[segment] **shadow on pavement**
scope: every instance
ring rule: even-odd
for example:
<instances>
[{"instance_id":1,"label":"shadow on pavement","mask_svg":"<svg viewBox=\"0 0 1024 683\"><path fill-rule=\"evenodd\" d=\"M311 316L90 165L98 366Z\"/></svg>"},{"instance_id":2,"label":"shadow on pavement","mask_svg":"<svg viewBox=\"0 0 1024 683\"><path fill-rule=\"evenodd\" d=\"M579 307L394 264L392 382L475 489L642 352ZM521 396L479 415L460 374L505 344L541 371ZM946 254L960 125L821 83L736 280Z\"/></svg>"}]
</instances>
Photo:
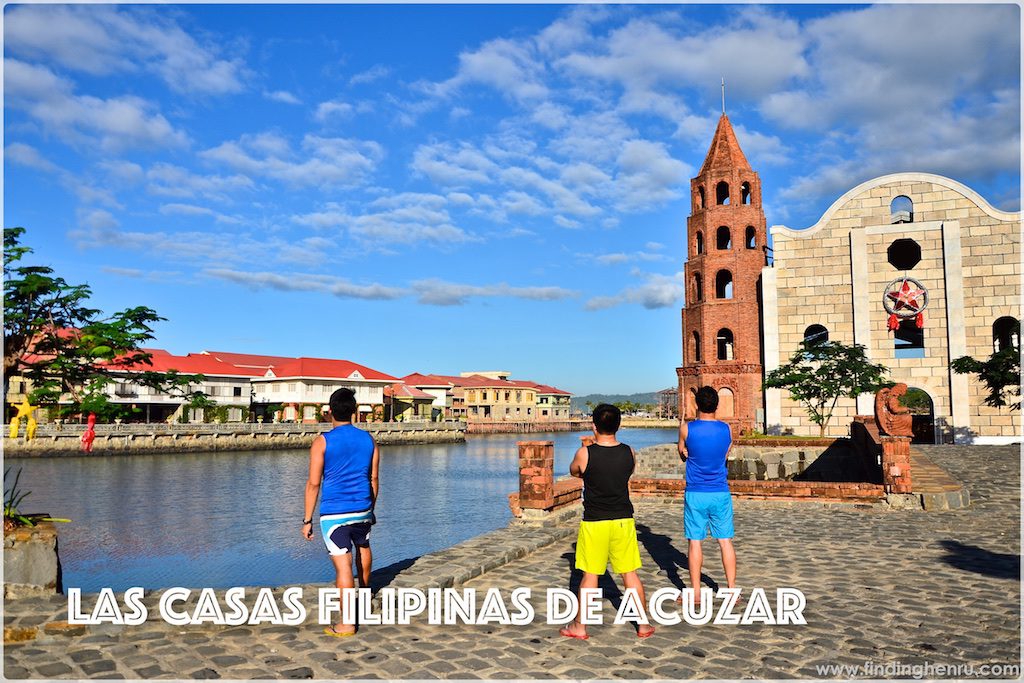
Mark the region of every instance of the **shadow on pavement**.
<instances>
[{"instance_id":1,"label":"shadow on pavement","mask_svg":"<svg viewBox=\"0 0 1024 683\"><path fill-rule=\"evenodd\" d=\"M944 540L939 543L947 553L941 560L958 569L996 578L1010 578L1017 579L1020 575L1020 555L996 553L978 547L964 544L954 540Z\"/></svg>"},{"instance_id":2,"label":"shadow on pavement","mask_svg":"<svg viewBox=\"0 0 1024 683\"><path fill-rule=\"evenodd\" d=\"M670 537L666 535L654 533L647 525L637 524L638 539L658 566L665 572L667 577L674 587L681 590L686 587L684 578L688 578L689 567L687 555L683 553L674 546ZM719 585L710 577L702 572L701 577L702 583L717 591Z\"/></svg>"}]
</instances>

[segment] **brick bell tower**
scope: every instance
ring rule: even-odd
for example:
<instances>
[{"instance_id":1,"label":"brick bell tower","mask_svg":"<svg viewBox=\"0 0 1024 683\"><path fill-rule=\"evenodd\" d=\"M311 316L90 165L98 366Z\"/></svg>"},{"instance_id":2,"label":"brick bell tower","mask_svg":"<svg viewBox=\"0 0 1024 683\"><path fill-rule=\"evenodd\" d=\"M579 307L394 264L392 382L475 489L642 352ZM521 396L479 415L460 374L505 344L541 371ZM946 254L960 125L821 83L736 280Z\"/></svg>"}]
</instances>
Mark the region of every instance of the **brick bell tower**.
<instances>
[{"instance_id":1,"label":"brick bell tower","mask_svg":"<svg viewBox=\"0 0 1024 683\"><path fill-rule=\"evenodd\" d=\"M762 378L760 272L766 261L766 224L763 210L760 179L743 154L727 116L722 113L706 158L696 178L691 179L692 210L687 222L688 259L685 265L685 306L682 310L682 367L678 368L680 414L689 420L695 416L694 396L697 388L706 385L714 387L720 395L718 417L730 424L735 434L762 427Z\"/></svg>"}]
</instances>

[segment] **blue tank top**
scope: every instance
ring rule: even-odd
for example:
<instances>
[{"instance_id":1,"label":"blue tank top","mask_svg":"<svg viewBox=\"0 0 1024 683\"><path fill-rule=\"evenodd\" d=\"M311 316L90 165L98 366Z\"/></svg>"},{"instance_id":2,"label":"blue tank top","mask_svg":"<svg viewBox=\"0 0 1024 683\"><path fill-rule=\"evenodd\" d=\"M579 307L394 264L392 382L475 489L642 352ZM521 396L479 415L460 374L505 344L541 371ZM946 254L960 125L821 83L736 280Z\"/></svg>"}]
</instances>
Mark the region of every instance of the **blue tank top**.
<instances>
[{"instance_id":1,"label":"blue tank top","mask_svg":"<svg viewBox=\"0 0 1024 683\"><path fill-rule=\"evenodd\" d=\"M688 458L685 464L686 490L697 492L728 492L726 457L731 441L731 433L728 424L717 420L695 420L688 423L685 445Z\"/></svg>"},{"instance_id":2,"label":"blue tank top","mask_svg":"<svg viewBox=\"0 0 1024 683\"><path fill-rule=\"evenodd\" d=\"M374 444L372 437L365 431L352 425L341 425L324 434L326 443L320 509L320 515L360 512L371 509L373 505L370 479Z\"/></svg>"}]
</instances>

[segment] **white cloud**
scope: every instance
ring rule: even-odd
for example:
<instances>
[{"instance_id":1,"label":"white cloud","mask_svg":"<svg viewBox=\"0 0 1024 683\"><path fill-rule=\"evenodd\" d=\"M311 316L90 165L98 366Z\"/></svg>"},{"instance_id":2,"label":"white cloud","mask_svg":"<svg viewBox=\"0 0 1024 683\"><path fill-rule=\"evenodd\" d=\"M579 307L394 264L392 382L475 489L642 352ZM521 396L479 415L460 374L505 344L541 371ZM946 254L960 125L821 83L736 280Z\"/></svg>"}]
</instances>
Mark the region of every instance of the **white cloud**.
<instances>
[{"instance_id":1,"label":"white cloud","mask_svg":"<svg viewBox=\"0 0 1024 683\"><path fill-rule=\"evenodd\" d=\"M353 111L353 106L348 103L336 100L321 102L317 107L314 117L318 122L323 123L333 118L344 117L350 115Z\"/></svg>"},{"instance_id":2,"label":"white cloud","mask_svg":"<svg viewBox=\"0 0 1024 683\"><path fill-rule=\"evenodd\" d=\"M388 76L391 74L391 68L382 64L378 64L362 72L356 74L351 77L349 81L349 85L356 85L370 83Z\"/></svg>"},{"instance_id":3,"label":"white cloud","mask_svg":"<svg viewBox=\"0 0 1024 683\"><path fill-rule=\"evenodd\" d=\"M412 282L412 288L418 296L419 303L442 306L464 305L471 298L507 297L539 301L555 301L577 296L576 292L561 287L551 286L536 286L516 287L504 283L480 286L447 282L439 279L429 279Z\"/></svg>"},{"instance_id":4,"label":"white cloud","mask_svg":"<svg viewBox=\"0 0 1024 683\"><path fill-rule=\"evenodd\" d=\"M642 305L645 309L653 309L677 306L684 293L683 281L685 276L680 272L673 275L649 274L641 274L646 281L640 285L626 288L618 294L611 296L600 296L589 299L585 305L586 310L600 310L629 303Z\"/></svg>"},{"instance_id":5,"label":"white cloud","mask_svg":"<svg viewBox=\"0 0 1024 683\"><path fill-rule=\"evenodd\" d=\"M368 247L380 248L398 244L410 245L424 242L443 247L453 244L479 240L454 224L447 210L447 198L440 195L412 193L402 193L378 198L365 206L362 211L355 213L336 203L327 204L322 210L292 217L293 222L322 230L344 230L351 237Z\"/></svg>"},{"instance_id":6,"label":"white cloud","mask_svg":"<svg viewBox=\"0 0 1024 683\"><path fill-rule=\"evenodd\" d=\"M247 134L235 141L228 141L200 153L200 157L212 162L221 163L249 176L265 177L294 186L309 186L321 188L350 187L364 184L384 155L384 149L376 142L343 138L323 137L308 134L303 137L299 150L295 151L281 136L265 133L256 135Z\"/></svg>"},{"instance_id":7,"label":"white cloud","mask_svg":"<svg viewBox=\"0 0 1024 683\"><path fill-rule=\"evenodd\" d=\"M214 219L217 223L234 224L239 224L243 222L240 218L223 214L209 208L190 204L176 203L170 203L159 206L159 212L164 215L207 216Z\"/></svg>"},{"instance_id":8,"label":"white cloud","mask_svg":"<svg viewBox=\"0 0 1024 683\"><path fill-rule=\"evenodd\" d=\"M91 184L83 175L73 173L61 168L45 157L35 148L24 143L12 143L5 148L4 153L5 159L19 165L34 169L54 176L63 187L76 194L81 201L87 204L102 204L116 208L122 208L111 189Z\"/></svg>"},{"instance_id":9,"label":"white cloud","mask_svg":"<svg viewBox=\"0 0 1024 683\"><path fill-rule=\"evenodd\" d=\"M299 273L248 272L221 268L210 268L202 271L203 275L241 285L255 291L267 289L289 292L316 292L327 293L340 298L349 298L369 300L391 300L408 295L405 290L375 283L366 285L355 284L345 279L333 276Z\"/></svg>"},{"instance_id":10,"label":"white cloud","mask_svg":"<svg viewBox=\"0 0 1024 683\"><path fill-rule=\"evenodd\" d=\"M281 90L275 91L264 91L263 94L266 99L286 104L299 105L303 102L296 96L289 91Z\"/></svg>"},{"instance_id":11,"label":"white cloud","mask_svg":"<svg viewBox=\"0 0 1024 683\"><path fill-rule=\"evenodd\" d=\"M181 167L165 163L157 163L146 172L147 191L153 195L186 198L200 196L217 200L226 200L233 193L254 188L254 182L246 176L239 174L229 176L215 175L199 175Z\"/></svg>"},{"instance_id":12,"label":"white cloud","mask_svg":"<svg viewBox=\"0 0 1024 683\"><path fill-rule=\"evenodd\" d=\"M104 99L88 95L74 95L71 82L58 76L45 67L31 64L8 57L4 62L4 89L6 102L15 108L22 109L48 132L55 134L71 144L84 145L96 139L102 148L110 150L138 147L182 147L188 142L187 136L183 131L175 129L153 104L135 96L126 96Z\"/></svg>"},{"instance_id":13,"label":"white cloud","mask_svg":"<svg viewBox=\"0 0 1024 683\"><path fill-rule=\"evenodd\" d=\"M100 76L142 70L157 74L174 92L218 95L242 91L245 70L240 59L225 59L218 56L219 49L212 44L201 44L178 25L168 12L145 8L112 7L97 5L24 5L15 7L5 14L5 47L14 53L32 59L47 60L64 68Z\"/></svg>"},{"instance_id":14,"label":"white cloud","mask_svg":"<svg viewBox=\"0 0 1024 683\"><path fill-rule=\"evenodd\" d=\"M419 146L414 153L411 167L413 171L443 186L450 187L466 187L470 185L490 182L492 174L497 171L498 166L482 152L473 145L466 143L455 145L448 143L436 143Z\"/></svg>"},{"instance_id":15,"label":"white cloud","mask_svg":"<svg viewBox=\"0 0 1024 683\"><path fill-rule=\"evenodd\" d=\"M618 172L615 179L616 190L619 197L618 204L626 211L649 208L675 199L683 194L683 186L689 176L693 171L692 167L671 157L663 144L642 140L631 140L623 145L617 162Z\"/></svg>"},{"instance_id":16,"label":"white cloud","mask_svg":"<svg viewBox=\"0 0 1024 683\"><path fill-rule=\"evenodd\" d=\"M421 84L422 88L434 96L450 97L468 84L481 84L491 87L501 94L520 101L543 99L548 95L548 89L543 82L544 65L529 46L521 42L505 39L496 39L483 44L476 50L463 52L459 56L459 67L455 76L444 82L433 84Z\"/></svg>"}]
</instances>

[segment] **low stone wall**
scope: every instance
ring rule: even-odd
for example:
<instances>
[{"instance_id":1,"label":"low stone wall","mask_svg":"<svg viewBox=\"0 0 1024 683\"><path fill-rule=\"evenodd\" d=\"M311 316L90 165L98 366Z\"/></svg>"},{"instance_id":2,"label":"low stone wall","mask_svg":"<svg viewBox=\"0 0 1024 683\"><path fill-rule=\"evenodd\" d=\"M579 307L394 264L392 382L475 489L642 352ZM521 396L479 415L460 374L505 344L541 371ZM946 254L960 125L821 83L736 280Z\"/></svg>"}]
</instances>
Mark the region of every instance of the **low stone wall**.
<instances>
[{"instance_id":1,"label":"low stone wall","mask_svg":"<svg viewBox=\"0 0 1024 683\"><path fill-rule=\"evenodd\" d=\"M4 532L3 566L4 570L4 600L24 597L32 597L62 592L61 568L58 553L58 543L57 532L53 522L41 522L31 527L20 527Z\"/></svg>"},{"instance_id":2,"label":"low stone wall","mask_svg":"<svg viewBox=\"0 0 1024 683\"><path fill-rule=\"evenodd\" d=\"M679 425L679 420L674 418L647 418L623 416L621 422L621 428L672 428L677 429Z\"/></svg>"},{"instance_id":3,"label":"low stone wall","mask_svg":"<svg viewBox=\"0 0 1024 683\"><path fill-rule=\"evenodd\" d=\"M790 444L782 445L764 445L739 442L733 445L727 463L728 479L756 481L792 480L826 482L865 482L878 483L866 468L863 460L848 439L828 439L821 443L814 442L809 445ZM637 453L637 464L635 476L649 478L685 478L685 464L680 461L676 444L665 444L641 449Z\"/></svg>"},{"instance_id":4,"label":"low stone wall","mask_svg":"<svg viewBox=\"0 0 1024 683\"><path fill-rule=\"evenodd\" d=\"M213 451L277 450L307 448L315 436L330 429L330 424L265 424L159 425L99 425L91 456ZM364 423L357 425L372 434L380 445L463 442L466 434L461 422L423 423ZM43 457L91 455L81 452L82 425L65 425L60 429L51 424L45 431L40 429L33 441L4 437L4 452L9 457Z\"/></svg>"},{"instance_id":5,"label":"low stone wall","mask_svg":"<svg viewBox=\"0 0 1024 683\"><path fill-rule=\"evenodd\" d=\"M466 423L466 434L479 434L536 433L566 431L591 431L592 423L588 420L556 420L520 421L489 421L471 420Z\"/></svg>"}]
</instances>

